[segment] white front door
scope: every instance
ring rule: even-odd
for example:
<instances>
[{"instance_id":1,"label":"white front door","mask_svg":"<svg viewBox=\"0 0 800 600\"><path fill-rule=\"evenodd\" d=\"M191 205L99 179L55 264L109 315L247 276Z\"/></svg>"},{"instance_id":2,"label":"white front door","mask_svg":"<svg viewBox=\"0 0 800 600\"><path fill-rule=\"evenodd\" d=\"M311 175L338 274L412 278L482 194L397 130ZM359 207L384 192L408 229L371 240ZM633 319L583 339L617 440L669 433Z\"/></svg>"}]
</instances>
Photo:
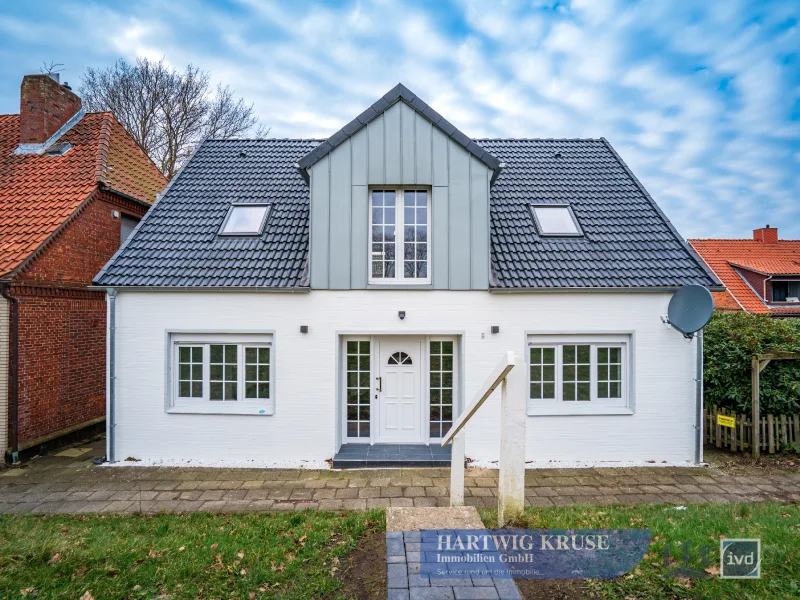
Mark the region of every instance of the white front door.
<instances>
[{"instance_id":1,"label":"white front door","mask_svg":"<svg viewBox=\"0 0 800 600\"><path fill-rule=\"evenodd\" d=\"M421 341L398 338L381 338L379 342L379 375L377 396L379 419L378 442L409 443L418 443L422 441L421 411L422 396L421 391Z\"/></svg>"}]
</instances>

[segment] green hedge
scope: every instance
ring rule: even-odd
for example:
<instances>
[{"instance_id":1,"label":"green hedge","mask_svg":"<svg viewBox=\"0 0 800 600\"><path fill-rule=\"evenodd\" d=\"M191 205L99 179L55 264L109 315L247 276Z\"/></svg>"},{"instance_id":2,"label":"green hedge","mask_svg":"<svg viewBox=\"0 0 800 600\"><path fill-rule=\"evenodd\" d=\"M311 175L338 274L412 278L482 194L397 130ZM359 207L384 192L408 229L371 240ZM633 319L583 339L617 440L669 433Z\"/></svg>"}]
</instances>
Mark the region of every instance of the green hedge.
<instances>
[{"instance_id":1,"label":"green hedge","mask_svg":"<svg viewBox=\"0 0 800 600\"><path fill-rule=\"evenodd\" d=\"M800 351L800 319L775 319L765 315L751 315L741 312L731 313L716 313L704 330L704 398L707 405L711 404L748 414L751 410L751 361L753 356L771 349ZM760 405L762 414L800 414L800 361L773 361L762 371L760 379Z\"/></svg>"}]
</instances>

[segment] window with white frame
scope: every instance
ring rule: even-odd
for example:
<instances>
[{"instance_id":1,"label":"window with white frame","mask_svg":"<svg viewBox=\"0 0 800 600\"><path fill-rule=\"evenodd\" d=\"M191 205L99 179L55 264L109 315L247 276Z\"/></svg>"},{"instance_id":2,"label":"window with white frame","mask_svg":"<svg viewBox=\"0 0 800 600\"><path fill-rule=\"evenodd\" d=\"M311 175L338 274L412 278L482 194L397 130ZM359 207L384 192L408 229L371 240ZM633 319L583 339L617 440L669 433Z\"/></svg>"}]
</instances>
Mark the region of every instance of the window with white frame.
<instances>
[{"instance_id":1,"label":"window with white frame","mask_svg":"<svg viewBox=\"0 0 800 600\"><path fill-rule=\"evenodd\" d=\"M430 206L428 190L410 189L377 189L371 191L370 222L371 237L370 254L370 283L430 283Z\"/></svg>"},{"instance_id":2,"label":"window with white frame","mask_svg":"<svg viewBox=\"0 0 800 600\"><path fill-rule=\"evenodd\" d=\"M587 412L602 411L603 407L629 408L629 367L630 335L581 336L529 336L528 358L529 378L529 410L562 410L568 412L579 412L585 408Z\"/></svg>"},{"instance_id":3,"label":"window with white frame","mask_svg":"<svg viewBox=\"0 0 800 600\"><path fill-rule=\"evenodd\" d=\"M260 414L271 413L274 406L274 357L272 351L272 336L256 334L186 334L171 334L172 361L172 408L191 408L213 412L237 412L239 407L261 407Z\"/></svg>"}]
</instances>

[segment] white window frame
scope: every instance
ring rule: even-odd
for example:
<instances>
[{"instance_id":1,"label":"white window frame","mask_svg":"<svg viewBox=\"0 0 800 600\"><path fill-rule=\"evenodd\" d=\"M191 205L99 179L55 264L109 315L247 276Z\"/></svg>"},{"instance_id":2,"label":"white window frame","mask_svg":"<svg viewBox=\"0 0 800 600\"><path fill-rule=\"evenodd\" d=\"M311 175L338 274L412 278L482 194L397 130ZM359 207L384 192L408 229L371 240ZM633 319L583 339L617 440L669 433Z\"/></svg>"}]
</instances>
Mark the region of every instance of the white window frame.
<instances>
[{"instance_id":1,"label":"white window frame","mask_svg":"<svg viewBox=\"0 0 800 600\"><path fill-rule=\"evenodd\" d=\"M260 202L247 203L245 202L234 202L229 207L222 224L218 232L218 236L245 237L258 237L263 233L265 225L270 215L272 203ZM226 232L225 229L235 210L240 207L254 207L265 208L265 211L257 230L246 232Z\"/></svg>"},{"instance_id":2,"label":"white window frame","mask_svg":"<svg viewBox=\"0 0 800 600\"><path fill-rule=\"evenodd\" d=\"M368 282L372 285L392 284L415 285L430 285L432 280L432 226L431 219L432 189L427 186L389 186L370 186L368 194L369 227L368 234ZM404 273L404 223L405 212L404 191L425 191L427 196L427 278L405 278ZM374 191L395 191L395 278L374 278L372 264L373 260L372 241L373 220L372 195Z\"/></svg>"},{"instance_id":3,"label":"white window frame","mask_svg":"<svg viewBox=\"0 0 800 600\"><path fill-rule=\"evenodd\" d=\"M633 336L629 334L529 334L526 347L526 392L528 415L575 415L614 414L627 415L634 414L633 391ZM590 400L563 400L563 346L590 345ZM555 397L550 399L530 398L531 371L530 350L534 347L555 347ZM621 398L599 398L597 394L598 374L597 347L621 347Z\"/></svg>"},{"instance_id":4,"label":"white window frame","mask_svg":"<svg viewBox=\"0 0 800 600\"><path fill-rule=\"evenodd\" d=\"M276 358L272 334L226 333L168 333L168 400L166 408L167 413L273 415L275 411L275 399L276 391L275 368ZM210 400L210 345L237 345L237 400ZM245 348L270 348L269 376L269 399L245 399ZM188 346L192 347L203 346L203 393L202 397L180 397L179 392L179 348Z\"/></svg>"},{"instance_id":5,"label":"white window frame","mask_svg":"<svg viewBox=\"0 0 800 600\"><path fill-rule=\"evenodd\" d=\"M563 203L552 204L540 203L535 203L530 205L530 209L538 231L539 235L543 237L584 237L583 231L571 205ZM543 227L536 212L536 208L562 208L567 210L577 231L575 232L546 232Z\"/></svg>"}]
</instances>

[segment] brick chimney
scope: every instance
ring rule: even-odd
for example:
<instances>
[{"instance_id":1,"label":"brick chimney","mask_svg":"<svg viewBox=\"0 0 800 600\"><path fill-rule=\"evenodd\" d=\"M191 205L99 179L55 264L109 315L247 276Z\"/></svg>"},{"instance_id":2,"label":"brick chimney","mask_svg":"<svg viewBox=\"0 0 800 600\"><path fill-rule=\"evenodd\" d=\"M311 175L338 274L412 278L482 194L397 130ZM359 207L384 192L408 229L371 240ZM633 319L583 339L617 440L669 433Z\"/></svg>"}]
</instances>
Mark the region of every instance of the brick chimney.
<instances>
[{"instance_id":1,"label":"brick chimney","mask_svg":"<svg viewBox=\"0 0 800 600\"><path fill-rule=\"evenodd\" d=\"M27 75L22 79L20 99L20 144L41 144L48 139L72 117L81 109L81 99L67 87L60 84L57 79L58 75L41 74L43 75Z\"/></svg>"},{"instance_id":2,"label":"brick chimney","mask_svg":"<svg viewBox=\"0 0 800 600\"><path fill-rule=\"evenodd\" d=\"M765 228L755 229L753 232L753 240L768 244L778 244L778 228L772 228L767 224Z\"/></svg>"}]
</instances>

